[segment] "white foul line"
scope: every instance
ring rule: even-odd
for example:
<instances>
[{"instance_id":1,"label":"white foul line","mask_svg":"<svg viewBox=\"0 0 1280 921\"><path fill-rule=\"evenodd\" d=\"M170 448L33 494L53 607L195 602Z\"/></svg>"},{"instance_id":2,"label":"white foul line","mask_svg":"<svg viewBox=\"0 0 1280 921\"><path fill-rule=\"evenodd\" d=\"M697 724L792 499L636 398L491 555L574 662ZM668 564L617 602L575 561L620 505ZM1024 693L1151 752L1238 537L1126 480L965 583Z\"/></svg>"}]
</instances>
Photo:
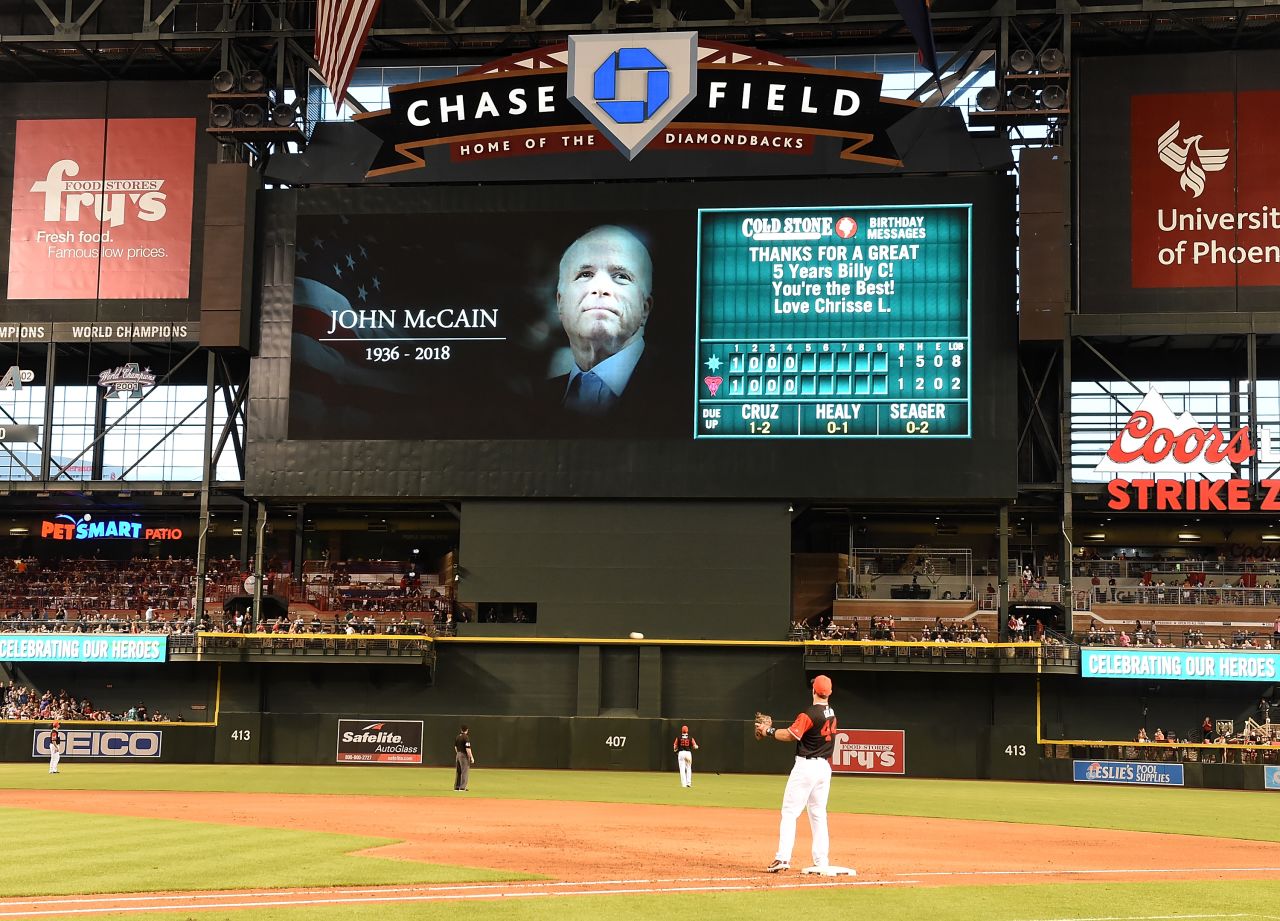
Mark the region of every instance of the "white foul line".
<instances>
[{"instance_id":1,"label":"white foul line","mask_svg":"<svg viewBox=\"0 0 1280 921\"><path fill-rule=\"evenodd\" d=\"M659 889L592 889L585 892L498 892L450 894L463 886L452 886L438 894L406 895L367 895L358 898L348 897L301 899L285 902L274 899L263 902L230 902L192 906L185 897L168 897L173 900L165 904L148 904L144 906L106 906L99 908L51 908L40 911L18 911L0 912L0 917L38 917L48 915L103 915L109 913L175 911L208 908L287 908L372 902L456 902L483 899L567 897L571 895L645 895L665 893L736 892L759 888L754 885L689 885L685 886L665 886ZM822 883L794 883L769 886L769 889L826 889L835 886L908 885L917 880L855 881L848 883L827 880ZM597 883L554 883L545 885L601 885ZM82 899L87 902L109 902L109 898ZM754 876L743 876L734 880L760 880ZM686 880L668 880L675 884ZM110 899L115 902L122 902L126 899ZM48 902L45 904L68 904ZM160 897L140 897L150 899Z\"/></svg>"},{"instance_id":2,"label":"white foul line","mask_svg":"<svg viewBox=\"0 0 1280 921\"><path fill-rule=\"evenodd\" d=\"M1247 913L1237 913L1235 914L1188 914L1144 916L1115 916L1084 918L1028 919L1019 919L1019 921L1190 921L1192 919L1262 918L1266 917Z\"/></svg>"},{"instance_id":3,"label":"white foul line","mask_svg":"<svg viewBox=\"0 0 1280 921\"><path fill-rule=\"evenodd\" d=\"M955 871L931 871L894 874L900 876L960 877L993 876L1020 876L1082 875L1105 874L1164 874L1187 873L1236 872L1280 872L1280 867L1195 867L1191 868L1157 868L1135 869L1118 868L1080 869L1034 869ZM1226 915L1213 915L1203 917L1233 917ZM1092 919L1081 919L1081 921L1092 921Z\"/></svg>"},{"instance_id":4,"label":"white foul line","mask_svg":"<svg viewBox=\"0 0 1280 921\"><path fill-rule=\"evenodd\" d=\"M256 896L278 898L297 895L330 894L336 895L453 892L468 890L636 885L651 885L659 883L720 882L742 882L759 878L758 877L727 877L652 879L629 879L586 881L511 881L487 883L458 883L454 884L371 887L335 887L280 889L262 889L249 891L138 895L66 897L51 898L47 897L15 898L0 902L0 909L21 905L58 904L75 904L103 902L120 903L124 902L217 900Z\"/></svg>"}]
</instances>

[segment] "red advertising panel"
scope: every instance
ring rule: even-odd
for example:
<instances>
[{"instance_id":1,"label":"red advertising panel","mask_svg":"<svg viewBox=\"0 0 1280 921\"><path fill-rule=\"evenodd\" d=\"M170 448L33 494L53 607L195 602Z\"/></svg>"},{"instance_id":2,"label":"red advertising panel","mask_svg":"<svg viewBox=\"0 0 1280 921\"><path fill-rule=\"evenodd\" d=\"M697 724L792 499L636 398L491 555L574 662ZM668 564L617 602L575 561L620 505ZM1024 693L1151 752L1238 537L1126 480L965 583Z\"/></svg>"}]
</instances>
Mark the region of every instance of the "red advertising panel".
<instances>
[{"instance_id":1,"label":"red advertising panel","mask_svg":"<svg viewBox=\"0 0 1280 921\"><path fill-rule=\"evenodd\" d=\"M905 731L899 730L840 729L835 735L833 753L831 759L833 771L837 773L881 774L905 775Z\"/></svg>"},{"instance_id":2,"label":"red advertising panel","mask_svg":"<svg viewBox=\"0 0 1280 921\"><path fill-rule=\"evenodd\" d=\"M196 119L172 119L87 119L21 120L17 122L8 290L10 299L143 299L186 298L189 294Z\"/></svg>"},{"instance_id":3,"label":"red advertising panel","mask_svg":"<svg viewBox=\"0 0 1280 921\"><path fill-rule=\"evenodd\" d=\"M1280 140L1280 122L1275 118L1280 92L1231 92L1134 95L1131 101L1131 188L1132 281L1135 288L1255 287L1280 285L1280 215L1270 197L1274 184L1274 153Z\"/></svg>"}]
</instances>

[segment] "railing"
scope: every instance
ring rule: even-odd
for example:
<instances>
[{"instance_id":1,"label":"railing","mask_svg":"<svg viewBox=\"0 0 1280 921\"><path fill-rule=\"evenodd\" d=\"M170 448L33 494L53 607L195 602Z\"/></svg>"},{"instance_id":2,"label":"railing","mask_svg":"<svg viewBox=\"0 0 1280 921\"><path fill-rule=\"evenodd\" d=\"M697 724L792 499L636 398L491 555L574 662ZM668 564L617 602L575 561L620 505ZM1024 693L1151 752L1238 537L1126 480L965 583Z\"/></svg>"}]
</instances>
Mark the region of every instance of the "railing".
<instances>
[{"instance_id":1,"label":"railing","mask_svg":"<svg viewBox=\"0 0 1280 921\"><path fill-rule=\"evenodd\" d=\"M1202 629L1192 628L1177 630L1148 629L1129 631L1108 627L1095 632L1083 631L1073 635L1072 640L1082 646L1102 646L1116 648L1158 648L1167 647L1184 648L1264 650L1272 634L1255 630L1212 630L1207 634ZM1127 645L1120 637L1122 633L1129 639Z\"/></svg>"},{"instance_id":2,"label":"railing","mask_svg":"<svg viewBox=\"0 0 1280 921\"><path fill-rule=\"evenodd\" d=\"M1141 585L1118 587L1103 586L1091 587L1086 593L1090 602L1179 606L1224 606L1273 607L1280 606L1280 586L1266 587L1247 587L1229 586L1197 587Z\"/></svg>"},{"instance_id":3,"label":"railing","mask_svg":"<svg viewBox=\"0 0 1280 921\"><path fill-rule=\"evenodd\" d=\"M883 582L887 581L890 590L901 587L916 591L919 597L891 595L887 597L869 593L875 589L870 576L856 582L840 581L835 582L835 596L837 600L869 599L876 600L966 601L973 599L973 585L957 581L958 577L943 577L948 581L934 580L921 580L913 585L906 576L881 575L876 578Z\"/></svg>"},{"instance_id":4,"label":"railing","mask_svg":"<svg viewBox=\"0 0 1280 921\"><path fill-rule=\"evenodd\" d=\"M172 637L169 642L169 654L213 654L232 651L271 654L282 652L369 655L417 656L434 654L434 637L429 635L399 636L382 634L372 635L347 635L328 633L273 634L261 633L240 634L210 632L184 635Z\"/></svg>"},{"instance_id":5,"label":"railing","mask_svg":"<svg viewBox=\"0 0 1280 921\"><path fill-rule=\"evenodd\" d=\"M1241 743L1202 743L1178 742L1118 743L1110 741L1093 742L1078 740L1056 742L1047 740L1043 745L1044 757L1057 759L1153 761L1196 763L1253 764L1280 764L1280 745Z\"/></svg>"},{"instance_id":6,"label":"railing","mask_svg":"<svg viewBox=\"0 0 1280 921\"><path fill-rule=\"evenodd\" d=\"M980 643L972 642L910 642L904 641L819 639L804 642L806 658L833 662L879 664L914 664L961 665L968 663L1014 662L1030 666L1045 665L1076 668L1079 664L1079 647L1057 642Z\"/></svg>"},{"instance_id":7,"label":"railing","mask_svg":"<svg viewBox=\"0 0 1280 921\"><path fill-rule=\"evenodd\" d=\"M1153 577L1172 576L1180 580L1193 573L1234 576L1249 573L1280 578L1280 560L1266 561L1248 561L1158 560L1128 559L1124 560L1074 560L1072 566L1073 576L1089 578L1096 575L1102 578L1140 578L1146 573L1151 573Z\"/></svg>"},{"instance_id":8,"label":"railing","mask_svg":"<svg viewBox=\"0 0 1280 921\"><path fill-rule=\"evenodd\" d=\"M32 620L28 619L0 619L0 632L25 632L56 634L156 634L190 631L185 621L179 622L166 619L153 620L150 625L141 619L110 617L96 618L83 617L62 621L51 619Z\"/></svg>"}]
</instances>

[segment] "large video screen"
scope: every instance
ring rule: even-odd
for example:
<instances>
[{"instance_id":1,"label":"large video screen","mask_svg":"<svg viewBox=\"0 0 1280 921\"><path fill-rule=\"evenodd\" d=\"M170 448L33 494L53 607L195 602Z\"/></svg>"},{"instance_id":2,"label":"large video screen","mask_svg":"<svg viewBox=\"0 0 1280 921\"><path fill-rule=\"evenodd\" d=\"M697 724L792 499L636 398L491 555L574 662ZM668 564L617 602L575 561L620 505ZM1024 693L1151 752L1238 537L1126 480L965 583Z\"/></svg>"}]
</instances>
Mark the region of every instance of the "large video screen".
<instances>
[{"instance_id":1,"label":"large video screen","mask_svg":"<svg viewBox=\"0 0 1280 921\"><path fill-rule=\"evenodd\" d=\"M923 438L969 437L970 206L859 207L845 204L839 207L705 210L699 212L698 257L698 349L696 437L867 438L901 435Z\"/></svg>"},{"instance_id":2,"label":"large video screen","mask_svg":"<svg viewBox=\"0 0 1280 921\"><path fill-rule=\"evenodd\" d=\"M1012 194L1006 176L936 178L654 183L392 190L309 190L272 199L267 221L292 232L292 280L264 298L264 331L288 315L288 350L271 351L279 339L264 332L263 358L287 359L287 414L277 402L253 432L259 489L303 496L333 490L328 472L359 467L358 494L677 496L997 497L1013 493L1014 341Z\"/></svg>"}]
</instances>

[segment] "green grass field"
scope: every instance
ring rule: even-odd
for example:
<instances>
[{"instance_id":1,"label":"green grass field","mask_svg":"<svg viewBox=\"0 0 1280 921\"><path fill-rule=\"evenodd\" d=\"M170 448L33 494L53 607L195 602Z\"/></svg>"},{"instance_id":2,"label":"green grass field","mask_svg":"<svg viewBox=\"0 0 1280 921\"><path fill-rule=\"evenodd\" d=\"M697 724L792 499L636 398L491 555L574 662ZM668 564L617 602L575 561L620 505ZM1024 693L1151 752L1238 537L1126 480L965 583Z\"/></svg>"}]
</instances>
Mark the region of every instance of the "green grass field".
<instances>
[{"instance_id":1,"label":"green grass field","mask_svg":"<svg viewBox=\"0 0 1280 921\"><path fill-rule=\"evenodd\" d=\"M16 859L0 860L0 897L103 892L483 881L516 878L480 868L439 866L352 853L392 842L385 839L218 824L214 815L206 822L111 817L5 807L5 791L51 789L263 792L389 796L450 796L451 770L261 766L70 765L55 778L36 765L0 764L0 820ZM487 901L368 904L86 915L95 918L213 919L227 917L248 921L367 918L375 909L381 921L440 917L465 911L469 921L512 918L569 921L662 916L710 921L791 915L900 919L1022 921L1085 919L1239 918L1280 921L1280 873L1275 880L932 887L921 885L773 891L522 898ZM832 811L985 820L1280 841L1280 798L1269 793L851 777L835 779ZM476 770L472 797L642 803L776 809L783 780L778 776L700 775L693 791L680 790L671 774ZM0 918L16 917L0 904Z\"/></svg>"}]
</instances>

